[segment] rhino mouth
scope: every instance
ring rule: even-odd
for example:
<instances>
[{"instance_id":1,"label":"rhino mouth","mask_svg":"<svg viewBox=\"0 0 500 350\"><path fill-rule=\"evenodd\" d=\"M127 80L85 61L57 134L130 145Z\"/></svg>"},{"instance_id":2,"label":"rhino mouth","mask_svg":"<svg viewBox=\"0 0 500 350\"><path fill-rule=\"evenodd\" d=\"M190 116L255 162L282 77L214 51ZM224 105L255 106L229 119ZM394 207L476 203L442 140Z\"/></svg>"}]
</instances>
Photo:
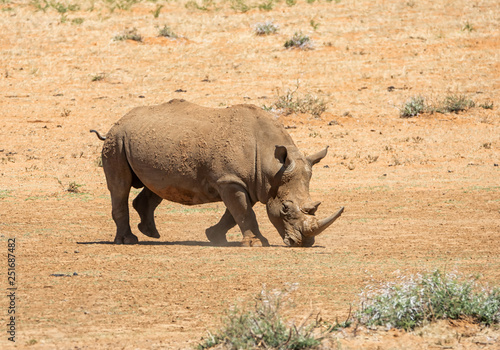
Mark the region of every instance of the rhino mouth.
<instances>
[{"instance_id":1,"label":"rhino mouth","mask_svg":"<svg viewBox=\"0 0 500 350\"><path fill-rule=\"evenodd\" d=\"M284 242L287 246L292 247L311 247L314 243L314 237L308 238L309 237L305 237L302 239L293 238L288 236L284 238Z\"/></svg>"},{"instance_id":2,"label":"rhino mouth","mask_svg":"<svg viewBox=\"0 0 500 350\"><path fill-rule=\"evenodd\" d=\"M283 240L283 241L287 246L292 247L311 247L315 242L315 236L309 237L305 235L304 235L300 229L296 229L293 228L286 230Z\"/></svg>"}]
</instances>

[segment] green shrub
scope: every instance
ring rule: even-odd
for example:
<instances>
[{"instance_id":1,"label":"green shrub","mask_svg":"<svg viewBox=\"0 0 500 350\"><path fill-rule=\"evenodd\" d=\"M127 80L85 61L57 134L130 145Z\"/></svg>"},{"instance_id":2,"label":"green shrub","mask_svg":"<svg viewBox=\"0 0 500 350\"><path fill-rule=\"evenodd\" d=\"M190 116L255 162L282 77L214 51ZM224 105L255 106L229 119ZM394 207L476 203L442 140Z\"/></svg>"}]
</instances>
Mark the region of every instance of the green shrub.
<instances>
[{"instance_id":1,"label":"green shrub","mask_svg":"<svg viewBox=\"0 0 500 350\"><path fill-rule=\"evenodd\" d=\"M443 100L432 103L428 103L424 97L420 96L415 96L410 98L404 103L400 109L400 117L405 118L415 117L422 113L456 113L467 110L476 106L476 103L471 99L463 95L448 95ZM480 107L485 108L481 104Z\"/></svg>"},{"instance_id":2,"label":"green shrub","mask_svg":"<svg viewBox=\"0 0 500 350\"><path fill-rule=\"evenodd\" d=\"M434 110L439 113L456 113L475 107L475 102L464 95L448 95Z\"/></svg>"},{"instance_id":3,"label":"green shrub","mask_svg":"<svg viewBox=\"0 0 500 350\"><path fill-rule=\"evenodd\" d=\"M168 25L164 25L164 27L159 29L159 31L158 36L163 37L171 38L174 39L178 38L178 35L174 33Z\"/></svg>"},{"instance_id":4,"label":"green shrub","mask_svg":"<svg viewBox=\"0 0 500 350\"><path fill-rule=\"evenodd\" d=\"M415 97L412 97L406 101L400 109L400 117L403 118L407 118L414 117L426 111L426 107L425 100L423 97L419 96Z\"/></svg>"},{"instance_id":5,"label":"green shrub","mask_svg":"<svg viewBox=\"0 0 500 350\"><path fill-rule=\"evenodd\" d=\"M298 326L294 325L288 326L286 321L281 317L280 312L287 301L288 295L297 288L297 284L291 284L283 291L269 291L264 288L256 299L254 308L249 311L241 311L237 309L230 310L225 320L224 325L215 335L210 333L206 339L197 346L199 350L223 345L225 349L241 350L246 349L310 349L318 346L322 338L314 332L321 326L317 319L307 323L307 319Z\"/></svg>"},{"instance_id":6,"label":"green shrub","mask_svg":"<svg viewBox=\"0 0 500 350\"><path fill-rule=\"evenodd\" d=\"M155 19L158 18L161 12L161 9L165 6L162 4L157 4L156 8L152 12L153 16Z\"/></svg>"},{"instance_id":7,"label":"green shrub","mask_svg":"<svg viewBox=\"0 0 500 350\"><path fill-rule=\"evenodd\" d=\"M492 101L487 101L489 102L485 102L479 105L480 108L487 109L493 109L493 105L494 106Z\"/></svg>"},{"instance_id":8,"label":"green shrub","mask_svg":"<svg viewBox=\"0 0 500 350\"><path fill-rule=\"evenodd\" d=\"M270 11L274 8L275 2L274 0L265 0L264 2L258 5L259 10Z\"/></svg>"},{"instance_id":9,"label":"green shrub","mask_svg":"<svg viewBox=\"0 0 500 350\"><path fill-rule=\"evenodd\" d=\"M364 292L361 310L356 315L360 323L370 326L382 326L399 328L410 330L429 322L441 319L455 319L467 317L487 325L500 322L500 288L490 289L482 288L476 283L477 279L467 280L451 274L444 274L437 270L435 272L408 278L403 278L397 283L391 283L374 290L369 289Z\"/></svg>"},{"instance_id":10,"label":"green shrub","mask_svg":"<svg viewBox=\"0 0 500 350\"><path fill-rule=\"evenodd\" d=\"M313 43L309 36L305 35L301 32L295 32L292 38L286 41L284 45L286 49L294 48L298 48L304 50L308 50L313 49Z\"/></svg>"}]
</instances>

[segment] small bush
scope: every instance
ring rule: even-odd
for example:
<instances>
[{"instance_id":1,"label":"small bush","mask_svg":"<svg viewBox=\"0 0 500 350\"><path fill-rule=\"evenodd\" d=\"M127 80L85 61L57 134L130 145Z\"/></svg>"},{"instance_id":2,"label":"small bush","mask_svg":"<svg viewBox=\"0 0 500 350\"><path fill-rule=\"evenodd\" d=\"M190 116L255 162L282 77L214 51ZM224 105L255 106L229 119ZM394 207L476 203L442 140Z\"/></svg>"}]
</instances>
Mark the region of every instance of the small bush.
<instances>
[{"instance_id":1,"label":"small bush","mask_svg":"<svg viewBox=\"0 0 500 350\"><path fill-rule=\"evenodd\" d=\"M161 4L157 4L156 8L152 12L153 16L155 19L158 18L161 12L161 9L165 6Z\"/></svg>"},{"instance_id":2,"label":"small bush","mask_svg":"<svg viewBox=\"0 0 500 350\"><path fill-rule=\"evenodd\" d=\"M100 73L95 75L94 74L91 78L91 81L94 82L96 82L101 81L105 79L105 73Z\"/></svg>"},{"instance_id":3,"label":"small bush","mask_svg":"<svg viewBox=\"0 0 500 350\"><path fill-rule=\"evenodd\" d=\"M274 7L274 0L267 0L257 6L261 10L267 11L271 11Z\"/></svg>"},{"instance_id":4,"label":"small bush","mask_svg":"<svg viewBox=\"0 0 500 350\"><path fill-rule=\"evenodd\" d=\"M264 288L256 299L254 308L250 311L241 311L237 309L230 310L222 329L214 335L210 333L206 339L197 346L199 350L211 348L222 344L225 349L232 349L236 350L245 349L310 349L318 346L322 338L314 332L320 327L320 322L316 319L308 323L306 318L299 326L294 325L288 326L281 316L280 313L290 294L297 288L297 284L291 284L283 291L269 291Z\"/></svg>"},{"instance_id":5,"label":"small bush","mask_svg":"<svg viewBox=\"0 0 500 350\"><path fill-rule=\"evenodd\" d=\"M426 111L426 107L425 100L423 97L419 96L415 97L412 97L404 103L402 107L400 109L400 117L404 118L408 118L417 116L422 113Z\"/></svg>"},{"instance_id":6,"label":"small bush","mask_svg":"<svg viewBox=\"0 0 500 350\"><path fill-rule=\"evenodd\" d=\"M313 43L309 36L305 35L301 32L295 32L292 38L286 41L284 45L286 49L294 48L298 48L304 50L309 50L313 49Z\"/></svg>"},{"instance_id":7,"label":"small bush","mask_svg":"<svg viewBox=\"0 0 500 350\"><path fill-rule=\"evenodd\" d=\"M436 112L441 113L456 113L475 107L475 102L464 95L450 95L445 98L435 109Z\"/></svg>"},{"instance_id":8,"label":"small bush","mask_svg":"<svg viewBox=\"0 0 500 350\"><path fill-rule=\"evenodd\" d=\"M201 5L196 1L194 0L190 0L192 1L188 1L185 5L186 8L190 9L194 9L204 11L217 10L217 7L214 1L215 0L202 0L202 4Z\"/></svg>"},{"instance_id":9,"label":"small bush","mask_svg":"<svg viewBox=\"0 0 500 350\"><path fill-rule=\"evenodd\" d=\"M448 95L443 100L432 103L428 103L424 97L420 96L415 96L410 98L404 103L400 109L400 117L405 118L415 117L422 113L440 113L444 114L449 113L456 113L467 110L476 106L476 103L471 99L463 95ZM483 108L488 108L488 105L479 105ZM493 106L491 103L491 109Z\"/></svg>"},{"instance_id":10,"label":"small bush","mask_svg":"<svg viewBox=\"0 0 500 350\"><path fill-rule=\"evenodd\" d=\"M105 0L105 2L110 12L113 13L115 9L122 10L126 11L131 9L132 6L137 3L141 1L139 0Z\"/></svg>"},{"instance_id":11,"label":"small bush","mask_svg":"<svg viewBox=\"0 0 500 350\"><path fill-rule=\"evenodd\" d=\"M125 30L120 34L114 37L114 40L117 41L131 40L135 41L142 42L142 37L138 32L136 28L134 27L135 28Z\"/></svg>"},{"instance_id":12,"label":"small bush","mask_svg":"<svg viewBox=\"0 0 500 350\"><path fill-rule=\"evenodd\" d=\"M68 185L67 192L74 193L79 193L80 191L80 187L84 186L83 185L75 183L76 182L72 182Z\"/></svg>"},{"instance_id":13,"label":"small bush","mask_svg":"<svg viewBox=\"0 0 500 350\"><path fill-rule=\"evenodd\" d=\"M489 101L491 102L486 102L479 105L480 108L487 109L493 109L493 102Z\"/></svg>"},{"instance_id":14,"label":"small bush","mask_svg":"<svg viewBox=\"0 0 500 350\"><path fill-rule=\"evenodd\" d=\"M275 24L271 21L267 21L262 23L257 23L254 30L256 35L268 35L277 33L278 29L279 29L279 25Z\"/></svg>"},{"instance_id":15,"label":"small bush","mask_svg":"<svg viewBox=\"0 0 500 350\"><path fill-rule=\"evenodd\" d=\"M359 322L368 326L382 326L400 328L407 330L411 330L428 322L443 319L455 319L467 317L487 325L500 322L500 288L490 289L482 288L476 283L477 279L473 280L465 280L455 275L442 273L437 270L435 272L408 278L403 278L397 283L391 283L374 290L369 289L363 293L362 309L356 314Z\"/></svg>"},{"instance_id":16,"label":"small bush","mask_svg":"<svg viewBox=\"0 0 500 350\"><path fill-rule=\"evenodd\" d=\"M175 39L178 38L178 35L174 33L168 25L164 25L164 27L160 29L159 30L158 36L163 37Z\"/></svg>"},{"instance_id":17,"label":"small bush","mask_svg":"<svg viewBox=\"0 0 500 350\"><path fill-rule=\"evenodd\" d=\"M327 110L326 102L322 99L312 95L308 94L302 97L297 95L297 90L300 88L298 83L294 90L288 89L284 94L280 94L278 89L277 92L277 100L272 106L263 106L263 109L268 110L277 110L286 115L294 113L309 113L316 117L318 117Z\"/></svg>"},{"instance_id":18,"label":"small bush","mask_svg":"<svg viewBox=\"0 0 500 350\"><path fill-rule=\"evenodd\" d=\"M243 13L247 12L252 9L252 6L245 3L245 0L230 0L231 4L231 8L236 11L239 12Z\"/></svg>"},{"instance_id":19,"label":"small bush","mask_svg":"<svg viewBox=\"0 0 500 350\"><path fill-rule=\"evenodd\" d=\"M474 26L470 23L467 20L466 22L462 28L462 31L468 31L469 33L475 30Z\"/></svg>"}]
</instances>

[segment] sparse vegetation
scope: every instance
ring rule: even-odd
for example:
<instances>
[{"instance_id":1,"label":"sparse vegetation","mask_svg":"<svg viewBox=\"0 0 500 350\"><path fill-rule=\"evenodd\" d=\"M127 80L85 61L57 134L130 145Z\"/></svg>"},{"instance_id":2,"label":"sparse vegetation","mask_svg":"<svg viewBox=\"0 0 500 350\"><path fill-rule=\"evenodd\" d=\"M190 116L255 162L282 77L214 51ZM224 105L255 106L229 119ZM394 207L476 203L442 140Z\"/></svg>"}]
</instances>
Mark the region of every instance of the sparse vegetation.
<instances>
[{"instance_id":1,"label":"sparse vegetation","mask_svg":"<svg viewBox=\"0 0 500 350\"><path fill-rule=\"evenodd\" d=\"M258 5L258 7L260 10L269 11L273 9L275 4L274 0L265 0L264 2Z\"/></svg>"},{"instance_id":2,"label":"sparse vegetation","mask_svg":"<svg viewBox=\"0 0 500 350\"><path fill-rule=\"evenodd\" d=\"M456 319L466 317L486 325L490 325L500 322L500 289L483 287L477 284L477 279L466 279L453 274L446 274L437 270L432 273L406 278L402 276L398 282L390 283L378 288L368 288L362 295L362 305L356 316L360 323L370 326L380 326L400 328L407 330L411 330L428 322L444 319Z\"/></svg>"},{"instance_id":3,"label":"sparse vegetation","mask_svg":"<svg viewBox=\"0 0 500 350\"><path fill-rule=\"evenodd\" d=\"M269 291L264 287L255 301L254 309L247 311L241 311L236 308L231 309L228 313L223 328L215 334L209 333L207 338L197 346L199 350L206 349L221 345L226 349L306 349L310 349L319 346L323 333L318 332L321 324L317 317L311 320L311 315L303 320L300 325L288 325L281 315L282 309L287 303L290 293L297 289L297 284L291 284L283 291L273 290Z\"/></svg>"},{"instance_id":4,"label":"sparse vegetation","mask_svg":"<svg viewBox=\"0 0 500 350\"><path fill-rule=\"evenodd\" d=\"M161 9L165 6L161 4L157 4L156 8L152 12L153 16L155 19L158 18L161 12Z\"/></svg>"},{"instance_id":5,"label":"sparse vegetation","mask_svg":"<svg viewBox=\"0 0 500 350\"><path fill-rule=\"evenodd\" d=\"M443 100L433 103L429 103L423 96L415 96L410 98L404 103L400 109L400 117L405 118L415 117L422 113L458 113L475 107L476 103L470 98L464 95L448 95ZM479 105L479 107L487 109L493 109L493 103L487 103Z\"/></svg>"},{"instance_id":6,"label":"sparse vegetation","mask_svg":"<svg viewBox=\"0 0 500 350\"><path fill-rule=\"evenodd\" d=\"M489 102L485 102L479 105L480 108L487 109L493 109L493 102L491 101L487 101Z\"/></svg>"},{"instance_id":7,"label":"sparse vegetation","mask_svg":"<svg viewBox=\"0 0 500 350\"><path fill-rule=\"evenodd\" d=\"M462 28L462 31L466 31L470 33L471 32L475 30L475 29L471 23L468 22L470 21L466 21L466 22Z\"/></svg>"},{"instance_id":8,"label":"sparse vegetation","mask_svg":"<svg viewBox=\"0 0 500 350\"><path fill-rule=\"evenodd\" d=\"M293 113L309 113L317 117L327 110L326 102L322 99L312 95L308 94L302 97L297 94L299 87L298 82L296 88L293 90L288 89L284 94L280 94L279 90L277 90L277 100L272 106L263 106L263 109L268 110L275 110L286 115Z\"/></svg>"},{"instance_id":9,"label":"sparse vegetation","mask_svg":"<svg viewBox=\"0 0 500 350\"><path fill-rule=\"evenodd\" d=\"M115 41L134 40L132 41L142 42L142 36L138 33L137 28L133 27L135 28L129 29L125 29L122 33L115 36L114 39Z\"/></svg>"},{"instance_id":10,"label":"sparse vegetation","mask_svg":"<svg viewBox=\"0 0 500 350\"><path fill-rule=\"evenodd\" d=\"M78 17L76 18L75 18L71 20L71 24L78 25L82 24L84 22L84 18Z\"/></svg>"},{"instance_id":11,"label":"sparse vegetation","mask_svg":"<svg viewBox=\"0 0 500 350\"><path fill-rule=\"evenodd\" d=\"M313 45L313 41L308 37L310 36L305 35L301 32L295 32L291 39L287 40L284 45L286 49L295 48L296 48L304 50L310 50L314 48Z\"/></svg>"},{"instance_id":12,"label":"sparse vegetation","mask_svg":"<svg viewBox=\"0 0 500 350\"><path fill-rule=\"evenodd\" d=\"M105 79L105 74L103 73L98 73L100 74L96 74L92 76L91 80L92 82L96 82L101 81Z\"/></svg>"},{"instance_id":13,"label":"sparse vegetation","mask_svg":"<svg viewBox=\"0 0 500 350\"><path fill-rule=\"evenodd\" d=\"M115 9L122 10L130 10L133 5L141 1L139 0L104 0L110 12L113 13Z\"/></svg>"},{"instance_id":14,"label":"sparse vegetation","mask_svg":"<svg viewBox=\"0 0 500 350\"><path fill-rule=\"evenodd\" d=\"M232 0L230 1L231 5L231 8L236 11L239 12L243 13L247 12L252 9L252 6L248 5L245 1L246 0Z\"/></svg>"},{"instance_id":15,"label":"sparse vegetation","mask_svg":"<svg viewBox=\"0 0 500 350\"><path fill-rule=\"evenodd\" d=\"M11 194L12 190L0 190L0 199L4 199L8 197L10 197L10 192Z\"/></svg>"},{"instance_id":16,"label":"sparse vegetation","mask_svg":"<svg viewBox=\"0 0 500 350\"><path fill-rule=\"evenodd\" d=\"M214 1L215 0L202 0L201 4L200 6L197 1L193 0L192 1L188 1L185 6L186 8L190 9L194 9L204 11L217 10L217 7Z\"/></svg>"},{"instance_id":17,"label":"sparse vegetation","mask_svg":"<svg viewBox=\"0 0 500 350\"><path fill-rule=\"evenodd\" d=\"M178 38L178 35L175 33L173 31L169 26L165 24L162 29L161 27L159 30L158 36L163 37L174 39Z\"/></svg>"},{"instance_id":18,"label":"sparse vegetation","mask_svg":"<svg viewBox=\"0 0 500 350\"><path fill-rule=\"evenodd\" d=\"M273 23L273 21L268 21L261 23L257 23L254 30L256 35L268 35L277 33L278 29L279 29L279 25Z\"/></svg>"},{"instance_id":19,"label":"sparse vegetation","mask_svg":"<svg viewBox=\"0 0 500 350\"><path fill-rule=\"evenodd\" d=\"M314 31L315 31L319 28L320 24L313 19L311 19L310 22L310 24Z\"/></svg>"}]
</instances>

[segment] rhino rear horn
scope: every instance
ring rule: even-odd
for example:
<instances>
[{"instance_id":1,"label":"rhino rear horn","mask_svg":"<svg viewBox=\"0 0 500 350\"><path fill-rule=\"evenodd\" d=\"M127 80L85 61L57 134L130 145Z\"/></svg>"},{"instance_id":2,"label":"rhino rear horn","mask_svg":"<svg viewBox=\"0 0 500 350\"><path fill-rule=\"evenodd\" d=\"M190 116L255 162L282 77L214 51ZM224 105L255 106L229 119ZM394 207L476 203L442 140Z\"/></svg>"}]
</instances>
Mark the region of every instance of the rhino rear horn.
<instances>
[{"instance_id":1,"label":"rhino rear horn","mask_svg":"<svg viewBox=\"0 0 500 350\"><path fill-rule=\"evenodd\" d=\"M316 202L311 203L303 206L302 211L307 214L312 215L314 215L316 212L318 208L321 203L320 201L316 201Z\"/></svg>"}]
</instances>

